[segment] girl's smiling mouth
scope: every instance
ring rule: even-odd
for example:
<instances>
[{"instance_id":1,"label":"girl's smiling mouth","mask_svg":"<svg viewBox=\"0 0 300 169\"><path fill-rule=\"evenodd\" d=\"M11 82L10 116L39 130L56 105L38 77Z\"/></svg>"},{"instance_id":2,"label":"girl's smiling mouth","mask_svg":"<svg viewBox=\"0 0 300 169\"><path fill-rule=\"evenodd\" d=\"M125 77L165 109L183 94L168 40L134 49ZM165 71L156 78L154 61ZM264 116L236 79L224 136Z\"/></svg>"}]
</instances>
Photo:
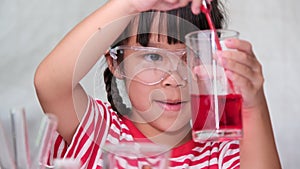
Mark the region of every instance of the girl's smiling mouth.
<instances>
[{"instance_id":1,"label":"girl's smiling mouth","mask_svg":"<svg viewBox=\"0 0 300 169\"><path fill-rule=\"evenodd\" d=\"M153 101L158 104L160 107L166 111L180 111L182 108L187 102L187 101L171 100L162 101L158 100Z\"/></svg>"}]
</instances>

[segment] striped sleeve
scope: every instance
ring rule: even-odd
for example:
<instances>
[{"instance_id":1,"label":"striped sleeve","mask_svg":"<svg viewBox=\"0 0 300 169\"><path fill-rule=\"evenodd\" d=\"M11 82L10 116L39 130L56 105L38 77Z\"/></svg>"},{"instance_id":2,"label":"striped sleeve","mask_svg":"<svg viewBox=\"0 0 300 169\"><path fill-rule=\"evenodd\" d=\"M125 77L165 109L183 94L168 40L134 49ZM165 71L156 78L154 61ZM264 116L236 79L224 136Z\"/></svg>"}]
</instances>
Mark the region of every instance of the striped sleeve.
<instances>
[{"instance_id":1,"label":"striped sleeve","mask_svg":"<svg viewBox=\"0 0 300 169\"><path fill-rule=\"evenodd\" d=\"M220 147L219 162L219 168L224 169L236 169L240 168L240 156L239 141L237 140L235 141L224 142L220 143Z\"/></svg>"},{"instance_id":2,"label":"striped sleeve","mask_svg":"<svg viewBox=\"0 0 300 169\"><path fill-rule=\"evenodd\" d=\"M63 158L65 153L66 153L67 149L67 143L63 140L62 136L57 133L58 132L55 132L53 137L53 141L54 140L52 145L51 145L48 159L47 164L49 165L53 165L54 159L59 158Z\"/></svg>"},{"instance_id":3,"label":"striped sleeve","mask_svg":"<svg viewBox=\"0 0 300 169\"><path fill-rule=\"evenodd\" d=\"M175 148L172 153L170 160L170 169L183 169L187 168L192 169L204 169L208 168L213 169L234 169L239 168L239 141L227 141L225 142L211 142L201 143L195 142L181 146L180 148Z\"/></svg>"},{"instance_id":4,"label":"striped sleeve","mask_svg":"<svg viewBox=\"0 0 300 169\"><path fill-rule=\"evenodd\" d=\"M85 114L78 127L73 137L71 144L68 147L67 145L60 135L56 134L54 139L54 143L52 146L49 160L50 164L56 158L70 158L82 161L81 162L82 166L81 168L96 168L93 165L97 163L96 159L100 159L99 155L101 155L99 147L105 143L106 138L110 124L111 118L110 112L104 103L100 101L97 101L89 97L89 104Z\"/></svg>"}]
</instances>

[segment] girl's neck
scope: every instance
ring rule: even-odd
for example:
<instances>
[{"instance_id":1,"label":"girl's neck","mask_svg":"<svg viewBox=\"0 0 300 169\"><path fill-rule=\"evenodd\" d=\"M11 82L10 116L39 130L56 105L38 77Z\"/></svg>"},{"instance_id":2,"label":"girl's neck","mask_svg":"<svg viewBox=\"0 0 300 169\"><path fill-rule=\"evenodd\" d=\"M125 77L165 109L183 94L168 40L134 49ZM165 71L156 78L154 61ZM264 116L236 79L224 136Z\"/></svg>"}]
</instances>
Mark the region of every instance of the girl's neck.
<instances>
[{"instance_id":1,"label":"girl's neck","mask_svg":"<svg viewBox=\"0 0 300 169\"><path fill-rule=\"evenodd\" d=\"M142 123L132 122L139 131L146 137L153 142L157 143L158 144L166 145L172 147L177 147L186 143L192 139L191 128L189 123L185 126L179 130L170 132L166 131L162 131L155 128L148 124L144 123Z\"/></svg>"}]
</instances>

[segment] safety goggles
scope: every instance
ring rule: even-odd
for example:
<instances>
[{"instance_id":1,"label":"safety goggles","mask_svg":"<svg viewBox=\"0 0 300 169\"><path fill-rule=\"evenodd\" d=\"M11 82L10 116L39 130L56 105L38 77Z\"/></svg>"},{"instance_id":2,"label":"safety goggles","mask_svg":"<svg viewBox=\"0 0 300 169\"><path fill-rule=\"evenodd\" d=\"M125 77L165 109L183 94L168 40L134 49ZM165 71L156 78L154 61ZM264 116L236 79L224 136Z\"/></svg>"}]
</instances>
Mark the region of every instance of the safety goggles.
<instances>
[{"instance_id":1,"label":"safety goggles","mask_svg":"<svg viewBox=\"0 0 300 169\"><path fill-rule=\"evenodd\" d=\"M174 73L178 73L183 80L187 80L186 50L187 49L181 49L171 50L153 47L133 46L118 46L109 50L110 55L114 60L114 65L119 74L124 77L129 79L134 80L146 85L154 85L159 83L167 77ZM118 63L118 58L123 57L122 61Z\"/></svg>"}]
</instances>

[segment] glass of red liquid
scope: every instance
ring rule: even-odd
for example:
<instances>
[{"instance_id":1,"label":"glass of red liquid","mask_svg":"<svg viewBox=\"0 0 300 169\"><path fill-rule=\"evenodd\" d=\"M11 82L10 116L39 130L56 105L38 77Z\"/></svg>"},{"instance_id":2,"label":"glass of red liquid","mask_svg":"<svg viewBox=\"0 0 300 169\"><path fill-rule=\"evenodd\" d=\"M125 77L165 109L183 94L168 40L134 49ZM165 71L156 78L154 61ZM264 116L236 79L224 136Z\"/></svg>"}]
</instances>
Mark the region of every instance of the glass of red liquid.
<instances>
[{"instance_id":1,"label":"glass of red liquid","mask_svg":"<svg viewBox=\"0 0 300 169\"><path fill-rule=\"evenodd\" d=\"M221 141L237 139L242 139L242 116L241 112L242 108L242 96L237 92L232 83L226 76L225 69L219 65L215 53L219 49L221 44L222 50L227 50L223 42L228 38L238 38L239 34L237 31L231 30L226 30L203 30L192 32L186 35L187 62L191 71L189 78L189 83L191 102L192 123L193 137L194 141L200 142L211 141Z\"/></svg>"}]
</instances>

